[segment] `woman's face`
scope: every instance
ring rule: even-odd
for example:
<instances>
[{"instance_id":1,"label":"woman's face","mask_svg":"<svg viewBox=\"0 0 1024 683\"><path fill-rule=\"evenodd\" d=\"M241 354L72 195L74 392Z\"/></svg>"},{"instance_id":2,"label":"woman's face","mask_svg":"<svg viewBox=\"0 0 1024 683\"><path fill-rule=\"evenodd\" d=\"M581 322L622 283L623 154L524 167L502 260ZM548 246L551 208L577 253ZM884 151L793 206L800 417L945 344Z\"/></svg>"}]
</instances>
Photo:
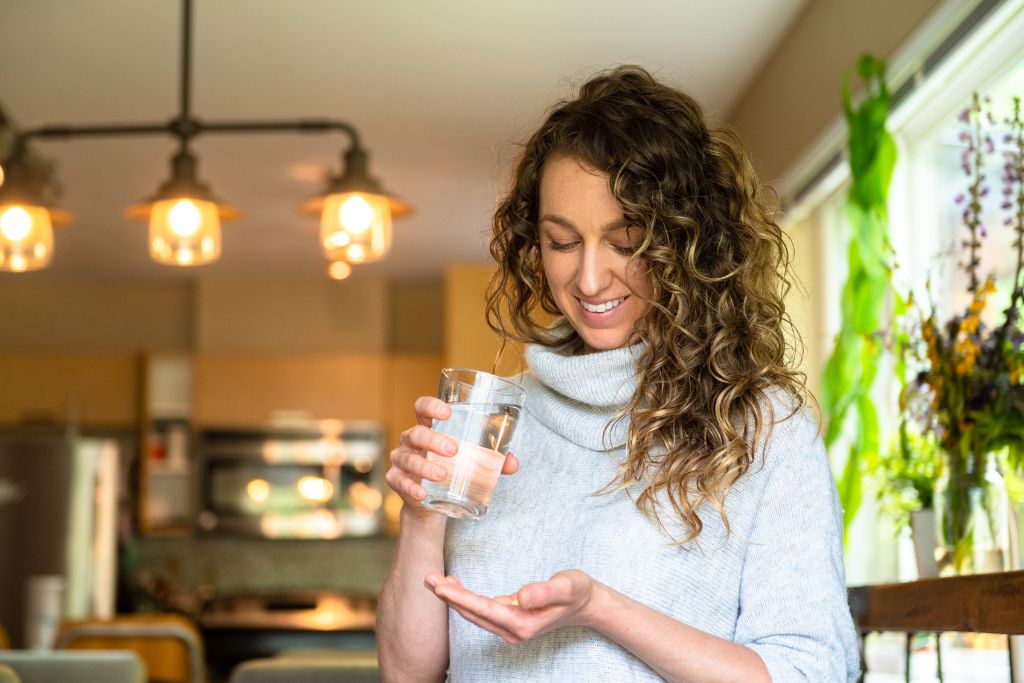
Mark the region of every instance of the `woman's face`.
<instances>
[{"instance_id":1,"label":"woman's face","mask_svg":"<svg viewBox=\"0 0 1024 683\"><path fill-rule=\"evenodd\" d=\"M559 309L581 337L587 353L618 348L633 342L635 323L647 313L649 306L643 299L650 297L652 290L650 276L640 259L629 265L629 258L643 237L641 229L627 224L621 208L610 191L608 175L570 157L555 157L545 162L541 176L538 225L543 268L553 298Z\"/></svg>"}]
</instances>

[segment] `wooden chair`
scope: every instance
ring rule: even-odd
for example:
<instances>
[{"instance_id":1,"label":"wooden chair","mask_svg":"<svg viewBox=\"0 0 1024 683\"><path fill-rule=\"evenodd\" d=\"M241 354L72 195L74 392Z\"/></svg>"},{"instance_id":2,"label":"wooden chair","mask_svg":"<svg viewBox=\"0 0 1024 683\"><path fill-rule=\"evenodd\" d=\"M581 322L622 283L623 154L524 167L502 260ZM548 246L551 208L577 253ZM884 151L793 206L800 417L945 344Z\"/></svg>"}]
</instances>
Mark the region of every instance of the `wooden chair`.
<instances>
[{"instance_id":1,"label":"wooden chair","mask_svg":"<svg viewBox=\"0 0 1024 683\"><path fill-rule=\"evenodd\" d=\"M150 683L205 683L206 671L201 635L192 622L183 616L171 614L121 615L109 620L91 619L69 621L62 624L56 639L56 649L91 650L129 650L137 654L145 664Z\"/></svg>"},{"instance_id":2,"label":"wooden chair","mask_svg":"<svg viewBox=\"0 0 1024 683\"><path fill-rule=\"evenodd\" d=\"M381 683L376 652L361 650L350 651L331 650L327 651L296 651L283 653L276 657L250 660L240 664L232 671L229 683Z\"/></svg>"},{"instance_id":3,"label":"wooden chair","mask_svg":"<svg viewBox=\"0 0 1024 683\"><path fill-rule=\"evenodd\" d=\"M867 672L864 650L864 638L872 632L904 632L907 636L905 654L905 680L910 682L910 660L912 636L919 633L969 632L1014 635L1024 634L1024 571L916 580L912 582L849 588L848 601L861 638L861 682ZM1010 652L1010 674L1013 681L1014 669L1022 663L1015 662L1012 646ZM939 679L942 680L941 650L936 637Z\"/></svg>"}]
</instances>

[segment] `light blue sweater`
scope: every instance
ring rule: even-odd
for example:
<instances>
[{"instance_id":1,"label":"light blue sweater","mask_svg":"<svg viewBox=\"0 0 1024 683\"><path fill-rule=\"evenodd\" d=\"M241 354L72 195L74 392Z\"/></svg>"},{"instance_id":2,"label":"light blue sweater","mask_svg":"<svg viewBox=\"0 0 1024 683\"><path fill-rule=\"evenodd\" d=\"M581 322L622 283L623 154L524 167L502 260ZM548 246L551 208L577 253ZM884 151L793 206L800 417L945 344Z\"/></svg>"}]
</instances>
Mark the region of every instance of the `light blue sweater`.
<instances>
[{"instance_id":1,"label":"light blue sweater","mask_svg":"<svg viewBox=\"0 0 1024 683\"><path fill-rule=\"evenodd\" d=\"M485 519L448 521L445 550L446 571L472 590L490 596L513 593L526 583L545 580L560 570L578 568L613 589L695 628L749 646L763 658L776 683L795 681L819 683L856 681L859 668L857 641L846 599L841 543L841 510L816 423L803 411L776 425L765 455L731 488L725 503L732 533L727 536L719 514L709 507L699 511L705 528L695 543L677 546L639 511L629 491L594 495L613 479L624 454L624 425L609 431L602 442L604 427L635 390L636 346L576 357L536 345L528 347L527 402L510 447L522 463L519 473L501 478ZM480 682L657 681L661 678L638 658L591 629L564 628L513 646L449 611L450 679L453 683ZM778 418L791 411L777 405Z\"/></svg>"}]
</instances>

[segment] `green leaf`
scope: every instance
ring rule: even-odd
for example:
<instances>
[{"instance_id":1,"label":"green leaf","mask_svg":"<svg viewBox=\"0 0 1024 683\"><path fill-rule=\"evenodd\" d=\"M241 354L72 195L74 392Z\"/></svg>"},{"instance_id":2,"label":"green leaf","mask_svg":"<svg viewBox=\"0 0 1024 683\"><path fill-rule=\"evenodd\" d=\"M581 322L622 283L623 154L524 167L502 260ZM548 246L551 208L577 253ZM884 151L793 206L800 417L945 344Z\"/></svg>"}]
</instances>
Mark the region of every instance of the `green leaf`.
<instances>
[{"instance_id":1,"label":"green leaf","mask_svg":"<svg viewBox=\"0 0 1024 683\"><path fill-rule=\"evenodd\" d=\"M844 543L850 526L854 520L862 502L863 490L861 479L861 454L854 445L849 450L846 462L844 466L842 475L838 483L838 490L840 502L844 513L843 521L844 529Z\"/></svg>"}]
</instances>

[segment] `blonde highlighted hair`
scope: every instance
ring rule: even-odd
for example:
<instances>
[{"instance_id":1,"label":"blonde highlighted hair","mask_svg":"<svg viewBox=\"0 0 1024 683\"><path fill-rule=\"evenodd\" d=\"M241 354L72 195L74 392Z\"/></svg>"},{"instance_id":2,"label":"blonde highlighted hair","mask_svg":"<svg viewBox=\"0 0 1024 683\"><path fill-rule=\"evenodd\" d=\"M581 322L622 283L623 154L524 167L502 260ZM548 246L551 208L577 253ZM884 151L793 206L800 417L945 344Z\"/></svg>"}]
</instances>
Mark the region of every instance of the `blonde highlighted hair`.
<instances>
[{"instance_id":1,"label":"blonde highlighted hair","mask_svg":"<svg viewBox=\"0 0 1024 683\"><path fill-rule=\"evenodd\" d=\"M728 489L752 466L757 445L766 442L776 421L771 393L783 391L795 411L805 402L805 376L794 367L799 339L785 311L784 298L790 286L790 248L774 218L771 206L735 133L710 126L700 106L688 95L660 83L642 68L624 65L585 82L575 99L558 104L524 147L508 192L495 212L490 250L498 266L487 293L487 321L503 338L552 346L566 344L566 337L537 322L537 311L560 315L543 276L537 224L540 180L547 160L560 156L574 158L609 175L610 189L631 225L642 230L643 237L633 257L646 267L653 285L648 314L636 324L636 340L645 343L637 368L638 387L620 417L628 420L626 459L614 485L642 484L635 504L664 526L662 494L684 529L680 543L696 538L703 528L698 509L706 502L719 511L728 529L724 503Z\"/></svg>"}]
</instances>

